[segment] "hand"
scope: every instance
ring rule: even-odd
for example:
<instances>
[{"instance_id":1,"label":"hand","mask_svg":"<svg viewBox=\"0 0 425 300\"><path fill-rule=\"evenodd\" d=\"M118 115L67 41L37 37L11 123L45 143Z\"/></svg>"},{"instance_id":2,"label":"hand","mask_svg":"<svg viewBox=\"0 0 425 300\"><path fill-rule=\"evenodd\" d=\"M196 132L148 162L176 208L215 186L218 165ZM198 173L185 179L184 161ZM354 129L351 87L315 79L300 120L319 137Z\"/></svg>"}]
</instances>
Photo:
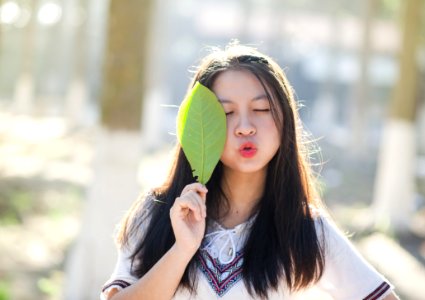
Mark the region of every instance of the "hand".
<instances>
[{"instance_id":1,"label":"hand","mask_svg":"<svg viewBox=\"0 0 425 300\"><path fill-rule=\"evenodd\" d=\"M170 211L171 222L176 241L176 246L184 253L191 254L192 257L199 247L202 241L204 235L206 223L206 195L208 191L206 187L199 183L194 183L186 186L183 190L180 197L176 198L175 202Z\"/></svg>"}]
</instances>

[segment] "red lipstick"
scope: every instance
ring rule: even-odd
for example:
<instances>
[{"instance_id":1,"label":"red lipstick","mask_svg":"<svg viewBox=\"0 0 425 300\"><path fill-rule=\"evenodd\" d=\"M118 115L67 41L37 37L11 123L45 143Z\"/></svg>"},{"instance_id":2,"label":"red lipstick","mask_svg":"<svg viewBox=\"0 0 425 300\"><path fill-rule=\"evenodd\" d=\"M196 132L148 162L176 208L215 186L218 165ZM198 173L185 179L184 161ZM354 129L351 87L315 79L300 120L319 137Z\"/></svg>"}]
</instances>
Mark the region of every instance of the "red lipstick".
<instances>
[{"instance_id":1,"label":"red lipstick","mask_svg":"<svg viewBox=\"0 0 425 300\"><path fill-rule=\"evenodd\" d=\"M256 146L252 143L251 142L247 142L247 143L242 144L239 149L239 151L242 157L246 158L250 158L254 156L256 154L257 150Z\"/></svg>"}]
</instances>

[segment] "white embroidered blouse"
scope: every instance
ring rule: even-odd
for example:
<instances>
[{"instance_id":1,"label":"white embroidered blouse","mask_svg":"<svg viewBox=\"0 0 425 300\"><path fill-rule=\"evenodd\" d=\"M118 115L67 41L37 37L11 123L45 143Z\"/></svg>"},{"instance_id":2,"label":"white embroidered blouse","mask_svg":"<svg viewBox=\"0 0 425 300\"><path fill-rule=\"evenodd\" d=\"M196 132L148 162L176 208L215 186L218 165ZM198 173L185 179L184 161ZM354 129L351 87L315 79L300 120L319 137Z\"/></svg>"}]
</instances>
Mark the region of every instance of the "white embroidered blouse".
<instances>
[{"instance_id":1,"label":"white embroidered blouse","mask_svg":"<svg viewBox=\"0 0 425 300\"><path fill-rule=\"evenodd\" d=\"M309 288L301 291L290 293L283 281L278 290L269 293L269 299L275 300L280 299L294 300L299 299L317 299L317 293L331 295L330 299L353 300L363 299L368 300L380 300L389 294L393 288L384 277L375 270L370 264L366 262L348 240L333 224L324 217L321 217L325 236L325 268L322 276L316 284ZM179 289L172 300L231 299L256 299L249 295L242 279L243 247L251 226L255 219L255 215L250 220L231 229L224 228L217 222L211 219L207 223L207 231L197 256L198 270L198 279L196 291L196 295L190 295L187 290ZM112 288L123 289L139 280L131 274L131 262L129 258L132 249L123 248L118 250L118 260L115 268L109 280L105 283L100 297L104 300L104 294ZM322 230L317 230L320 240Z\"/></svg>"}]
</instances>

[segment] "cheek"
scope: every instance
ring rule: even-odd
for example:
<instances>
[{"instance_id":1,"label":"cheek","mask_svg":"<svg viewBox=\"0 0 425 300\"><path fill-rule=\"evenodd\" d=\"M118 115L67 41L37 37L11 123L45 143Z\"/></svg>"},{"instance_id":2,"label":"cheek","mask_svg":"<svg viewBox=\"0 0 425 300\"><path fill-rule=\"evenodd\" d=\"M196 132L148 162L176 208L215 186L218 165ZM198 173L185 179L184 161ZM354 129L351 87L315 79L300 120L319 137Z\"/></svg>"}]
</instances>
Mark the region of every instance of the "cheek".
<instances>
[{"instance_id":1,"label":"cheek","mask_svg":"<svg viewBox=\"0 0 425 300\"><path fill-rule=\"evenodd\" d=\"M273 144L272 148L279 148L281 141L281 132L274 121L273 119L265 124L264 131L265 132L266 132L270 135L270 139L274 142L272 142Z\"/></svg>"},{"instance_id":2,"label":"cheek","mask_svg":"<svg viewBox=\"0 0 425 300\"><path fill-rule=\"evenodd\" d=\"M232 130L228 122L226 132L226 139L224 147L224 149L227 149L229 147L231 136L232 138Z\"/></svg>"},{"instance_id":3,"label":"cheek","mask_svg":"<svg viewBox=\"0 0 425 300\"><path fill-rule=\"evenodd\" d=\"M233 135L234 131L234 126L233 122L234 124L233 118L229 118L231 117L227 118L226 123L226 134L227 134L226 138L226 142L227 144L227 140Z\"/></svg>"},{"instance_id":4,"label":"cheek","mask_svg":"<svg viewBox=\"0 0 425 300\"><path fill-rule=\"evenodd\" d=\"M271 133L279 135L279 130L276 123L275 122L273 118L268 118L268 119L264 121L266 122L262 122L264 130L266 130L270 132Z\"/></svg>"}]
</instances>

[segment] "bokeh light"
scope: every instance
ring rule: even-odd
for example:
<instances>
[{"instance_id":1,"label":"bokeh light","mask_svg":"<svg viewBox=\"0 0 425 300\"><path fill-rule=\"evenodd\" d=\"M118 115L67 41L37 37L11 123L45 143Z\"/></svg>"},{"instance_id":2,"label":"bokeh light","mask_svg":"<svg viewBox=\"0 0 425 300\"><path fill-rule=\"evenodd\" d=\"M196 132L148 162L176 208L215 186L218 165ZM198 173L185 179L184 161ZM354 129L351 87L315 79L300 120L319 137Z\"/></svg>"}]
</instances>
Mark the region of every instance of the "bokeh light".
<instances>
[{"instance_id":1,"label":"bokeh light","mask_svg":"<svg viewBox=\"0 0 425 300\"><path fill-rule=\"evenodd\" d=\"M62 16L62 9L60 5L58 3L54 2L45 2L40 8L37 15L37 20L42 24L48 26L53 25L59 22Z\"/></svg>"},{"instance_id":2,"label":"bokeh light","mask_svg":"<svg viewBox=\"0 0 425 300\"><path fill-rule=\"evenodd\" d=\"M21 13L21 9L19 5L16 2L12 1L8 1L4 3L3 3L0 8L0 22L4 24L13 24L19 20Z\"/></svg>"}]
</instances>

